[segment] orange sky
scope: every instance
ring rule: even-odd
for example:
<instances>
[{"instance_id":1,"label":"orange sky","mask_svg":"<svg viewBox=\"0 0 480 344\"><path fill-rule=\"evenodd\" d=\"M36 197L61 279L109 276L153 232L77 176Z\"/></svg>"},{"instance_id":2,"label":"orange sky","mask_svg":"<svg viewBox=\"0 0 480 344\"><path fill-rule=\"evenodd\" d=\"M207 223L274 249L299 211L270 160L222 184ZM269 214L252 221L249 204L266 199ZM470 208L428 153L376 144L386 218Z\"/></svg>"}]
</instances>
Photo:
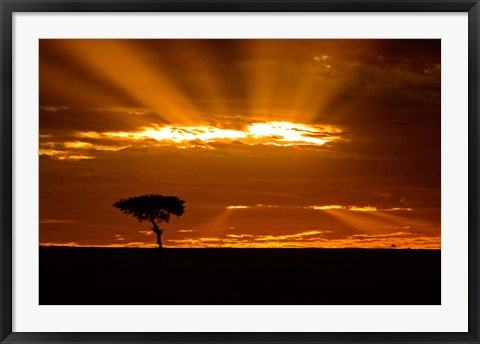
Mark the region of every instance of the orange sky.
<instances>
[{"instance_id":1,"label":"orange sky","mask_svg":"<svg viewBox=\"0 0 480 344\"><path fill-rule=\"evenodd\" d=\"M186 213L165 225L164 245L168 247L382 247L440 248L440 40L61 40L40 40L40 139L40 243L44 245L155 247L155 238L149 226L123 214L111 205L121 198L151 193L177 196L185 201Z\"/></svg>"}]
</instances>

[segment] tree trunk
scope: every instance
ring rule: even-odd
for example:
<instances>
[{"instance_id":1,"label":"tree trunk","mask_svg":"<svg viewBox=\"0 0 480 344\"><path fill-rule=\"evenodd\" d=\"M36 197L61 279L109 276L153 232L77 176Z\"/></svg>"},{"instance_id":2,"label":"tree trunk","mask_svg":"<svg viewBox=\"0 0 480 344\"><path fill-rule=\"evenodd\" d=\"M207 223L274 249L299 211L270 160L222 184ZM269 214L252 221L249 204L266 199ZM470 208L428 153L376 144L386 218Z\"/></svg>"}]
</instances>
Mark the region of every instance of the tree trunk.
<instances>
[{"instance_id":1,"label":"tree trunk","mask_svg":"<svg viewBox=\"0 0 480 344\"><path fill-rule=\"evenodd\" d=\"M157 236L157 243L159 247L159 249L163 249L163 246L161 240L161 236L163 232L161 229L160 230L154 220L151 220L151 222L153 226L152 230Z\"/></svg>"},{"instance_id":2,"label":"tree trunk","mask_svg":"<svg viewBox=\"0 0 480 344\"><path fill-rule=\"evenodd\" d=\"M159 249L163 249L162 242L161 243L161 238L162 232L158 233L157 234L157 241L159 248Z\"/></svg>"}]
</instances>

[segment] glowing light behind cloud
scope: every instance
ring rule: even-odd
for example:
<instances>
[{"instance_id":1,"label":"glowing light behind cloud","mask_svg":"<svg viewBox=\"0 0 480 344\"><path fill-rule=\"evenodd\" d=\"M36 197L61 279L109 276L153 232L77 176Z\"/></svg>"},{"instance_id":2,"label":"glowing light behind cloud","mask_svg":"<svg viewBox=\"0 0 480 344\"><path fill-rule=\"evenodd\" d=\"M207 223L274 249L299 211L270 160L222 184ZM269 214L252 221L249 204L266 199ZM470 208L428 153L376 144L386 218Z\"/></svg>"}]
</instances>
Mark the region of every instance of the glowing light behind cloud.
<instances>
[{"instance_id":1,"label":"glowing light behind cloud","mask_svg":"<svg viewBox=\"0 0 480 344\"><path fill-rule=\"evenodd\" d=\"M197 147L203 143L240 141L245 144L252 145L263 144L280 146L303 145L321 146L331 141L340 139L341 130L333 126L328 126L300 124L285 122L266 122L264 123L254 123L247 126L242 130L234 129L224 129L211 126L176 126L172 125L147 127L135 132L110 132L102 133L96 137L118 138L138 140L152 139L161 143L173 144L180 143L186 148L193 147Z\"/></svg>"},{"instance_id":2,"label":"glowing light behind cloud","mask_svg":"<svg viewBox=\"0 0 480 344\"><path fill-rule=\"evenodd\" d=\"M245 138L246 134L237 130L227 130L209 126L189 126L185 127L179 126L166 126L162 127L157 126L150 128L144 128L141 132L125 133L108 132L103 134L108 137L114 137L127 138L139 140L144 139L153 139L157 141L168 141L176 143L192 141L196 141L211 142L220 139L228 139L232 140L236 139Z\"/></svg>"},{"instance_id":3,"label":"glowing light behind cloud","mask_svg":"<svg viewBox=\"0 0 480 344\"><path fill-rule=\"evenodd\" d=\"M70 151L66 150L67 151L62 150L48 149L41 149L43 148L39 149L39 155L49 156L55 158L59 160L84 160L93 159L96 157L87 155L81 154L71 154Z\"/></svg>"},{"instance_id":4,"label":"glowing light behind cloud","mask_svg":"<svg viewBox=\"0 0 480 344\"><path fill-rule=\"evenodd\" d=\"M342 131L337 127L329 125L312 125L284 122L275 122L253 123L246 126L242 129L228 129L211 126L154 125L130 132L79 132L75 134L78 140L57 144L50 142L41 143L39 155L45 155L60 159L90 159L95 158L94 151L117 151L134 145L153 146L172 146L183 149L194 148L206 148L213 149L212 144L239 142L248 146L267 145L282 147L295 146L314 146L318 147L341 139ZM81 140L103 140L103 144L96 144L92 142L85 142ZM80 151L85 152L84 154L74 153ZM104 141L111 142L105 145Z\"/></svg>"},{"instance_id":5,"label":"glowing light behind cloud","mask_svg":"<svg viewBox=\"0 0 480 344\"><path fill-rule=\"evenodd\" d=\"M325 127L291 123L287 122L268 122L266 123L255 123L247 127L247 131L255 137L261 138L268 137L277 138L276 142L272 142L272 144L280 145L307 144L316 145L320 146L336 138L334 135L340 132L337 128L331 126Z\"/></svg>"},{"instance_id":6,"label":"glowing light behind cloud","mask_svg":"<svg viewBox=\"0 0 480 344\"><path fill-rule=\"evenodd\" d=\"M389 208L378 208L374 206L354 206L332 205L326 205L324 206L310 206L306 208L308 208L316 210L344 210L364 212L390 211L411 211L414 209L410 208L401 207Z\"/></svg>"},{"instance_id":7,"label":"glowing light behind cloud","mask_svg":"<svg viewBox=\"0 0 480 344\"><path fill-rule=\"evenodd\" d=\"M408 248L417 249L439 249L441 245L441 238L438 236L426 236L405 232L401 232L386 234L364 234L352 235L345 238L332 239L324 236L323 233L313 235L312 231L308 231L289 235L283 235L271 236L267 239L261 235L257 236L248 234L230 235L223 237L206 237L175 239L167 239L165 246L179 248L223 248L227 247L232 248L374 248L389 249L394 242L398 249L404 249ZM80 244L77 242L49 242L41 243L40 246L64 246L87 247L109 247L113 248L117 247L156 248L156 243L135 241L121 243L117 241L116 243L99 245Z\"/></svg>"},{"instance_id":8,"label":"glowing light behind cloud","mask_svg":"<svg viewBox=\"0 0 480 344\"><path fill-rule=\"evenodd\" d=\"M290 206L290 208L296 208L316 210L343 210L359 212L386 212L409 211L413 211L413 209L404 207L384 208L378 208L375 206L365 206L343 205L323 205L321 206L300 206L294 207ZM260 204L255 205L235 205L227 206L227 209L240 209L263 208L277 208L282 207L278 205Z\"/></svg>"},{"instance_id":9,"label":"glowing light behind cloud","mask_svg":"<svg viewBox=\"0 0 480 344\"><path fill-rule=\"evenodd\" d=\"M233 248L380 248L389 249L392 243L396 244L397 248L438 249L440 246L440 236L432 236L418 235L408 232L383 233L375 234L356 234L348 236L344 238L332 238L328 237L331 232L322 230L314 230L312 231L306 231L290 234L271 235L253 234L227 234L226 236L204 237L177 239L171 239L167 240L167 244L173 245L174 247L185 248L191 247L206 248L228 247Z\"/></svg>"}]
</instances>

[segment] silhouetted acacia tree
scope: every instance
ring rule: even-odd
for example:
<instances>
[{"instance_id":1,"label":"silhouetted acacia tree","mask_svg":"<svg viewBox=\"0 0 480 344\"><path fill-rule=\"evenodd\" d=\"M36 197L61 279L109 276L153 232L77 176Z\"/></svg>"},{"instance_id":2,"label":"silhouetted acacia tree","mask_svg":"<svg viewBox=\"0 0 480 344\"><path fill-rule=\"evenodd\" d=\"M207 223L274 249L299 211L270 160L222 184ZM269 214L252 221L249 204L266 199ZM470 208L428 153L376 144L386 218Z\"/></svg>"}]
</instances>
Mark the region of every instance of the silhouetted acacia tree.
<instances>
[{"instance_id":1,"label":"silhouetted acacia tree","mask_svg":"<svg viewBox=\"0 0 480 344\"><path fill-rule=\"evenodd\" d=\"M124 213L136 217L140 222L149 221L153 226L152 230L157 236L157 242L161 250L163 248L161 240L161 236L164 231L159 228L159 224L163 222L169 222L171 215L181 216L185 210L184 201L174 196L166 196L155 194L150 194L141 196L131 197L126 199L122 199L112 205Z\"/></svg>"}]
</instances>

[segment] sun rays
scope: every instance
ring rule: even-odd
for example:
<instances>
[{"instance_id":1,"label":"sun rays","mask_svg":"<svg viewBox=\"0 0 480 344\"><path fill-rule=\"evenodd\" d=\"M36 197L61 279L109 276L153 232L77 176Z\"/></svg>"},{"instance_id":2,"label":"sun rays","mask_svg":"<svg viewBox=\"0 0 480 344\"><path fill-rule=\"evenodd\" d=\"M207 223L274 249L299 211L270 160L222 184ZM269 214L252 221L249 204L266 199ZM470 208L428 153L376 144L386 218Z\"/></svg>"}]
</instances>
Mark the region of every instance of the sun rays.
<instances>
[{"instance_id":1,"label":"sun rays","mask_svg":"<svg viewBox=\"0 0 480 344\"><path fill-rule=\"evenodd\" d=\"M75 59L78 63L91 70L109 84L125 93L141 107L161 112L163 120L167 122L178 122L182 123L197 122L202 119L197 110L190 102L184 93L177 87L172 79L168 77L168 73L160 59L149 59L132 40L62 40L59 44L65 50L69 52L70 57Z\"/></svg>"},{"instance_id":2,"label":"sun rays","mask_svg":"<svg viewBox=\"0 0 480 344\"><path fill-rule=\"evenodd\" d=\"M117 110L123 110L131 116L117 116L113 121L125 121L127 117L134 123L145 117L150 119L149 125L138 126L133 131L109 131L77 132L77 139L87 138L91 141L72 140L63 147L55 146L55 137L44 135L41 139L40 154L63 160L95 158L94 151L117 150L139 143L158 145L170 144L182 148L211 148L208 143L225 142L238 142L248 145L264 144L282 147L298 145L321 146L342 139L342 128L329 124L312 123L322 114L329 118L335 115L325 113L324 108L353 71L345 72L340 79L323 73L323 69L345 68L345 60L335 42L327 40L319 41L297 40L290 43L300 48L286 51L284 47L287 40L224 40L224 55L212 53L212 46L219 47L218 40L118 40L108 39L96 40L80 39L76 40L53 40L41 42L48 45L51 55L62 59L62 64L52 65L43 62L42 67L57 79L66 71L63 64L72 63L84 76L84 84L64 85L74 90L78 100L84 102L108 94L120 96L123 103L130 103L130 109L121 104L116 106ZM225 74L223 64L232 64L228 57L233 53L242 55L242 61L233 66L234 75ZM69 105L41 104L43 111L56 111L70 109ZM349 52L349 58L354 60L363 56L366 50L355 49ZM362 43L371 46L373 50L380 45L379 41L369 40ZM109 139L113 144L98 144L94 139ZM42 89L48 90L56 84L43 82ZM110 112L113 107L106 107L99 112ZM234 118L239 116L243 119L237 123ZM239 106L245 110L239 115ZM351 45L356 46L358 42L352 41ZM101 85L103 92L96 91ZM79 154L81 150L91 152Z\"/></svg>"},{"instance_id":3,"label":"sun rays","mask_svg":"<svg viewBox=\"0 0 480 344\"><path fill-rule=\"evenodd\" d=\"M363 57L368 49L352 49L348 54L349 61L345 61L345 53L338 43L326 40L309 42L311 48L305 49L307 41L299 40L290 44L297 44L302 48L285 50L286 40L223 40L226 57L212 53L213 45L218 46L213 40L149 40L78 39L74 40L51 40L40 44L49 44L50 54L61 58L63 62L60 66L43 63L43 67L58 80L66 70L61 66L72 62L85 76L85 85L68 85L77 90L76 97L86 103L93 96L100 96L94 93L101 85L109 93L120 95L125 103L130 103L132 107L143 108L157 115L161 123L187 125L205 124L205 115L211 112L209 103L215 103L215 112L227 114L237 113L240 101L248 112L258 110L266 113L265 121L279 120L276 114L279 107L290 116L285 120L295 123L309 123L318 118L337 91L358 72L353 61ZM243 60L234 67L234 75L225 74L223 65L230 62L227 57L233 52L240 54ZM366 40L360 44L370 46L372 52L381 47L381 40ZM40 104L46 109L67 106L54 104ZM48 82L41 89L48 89L55 85ZM351 41L347 45L356 47L359 42ZM176 70L182 70L184 74L179 75ZM284 83L286 77L290 82ZM343 73L337 72L340 67Z\"/></svg>"}]
</instances>

